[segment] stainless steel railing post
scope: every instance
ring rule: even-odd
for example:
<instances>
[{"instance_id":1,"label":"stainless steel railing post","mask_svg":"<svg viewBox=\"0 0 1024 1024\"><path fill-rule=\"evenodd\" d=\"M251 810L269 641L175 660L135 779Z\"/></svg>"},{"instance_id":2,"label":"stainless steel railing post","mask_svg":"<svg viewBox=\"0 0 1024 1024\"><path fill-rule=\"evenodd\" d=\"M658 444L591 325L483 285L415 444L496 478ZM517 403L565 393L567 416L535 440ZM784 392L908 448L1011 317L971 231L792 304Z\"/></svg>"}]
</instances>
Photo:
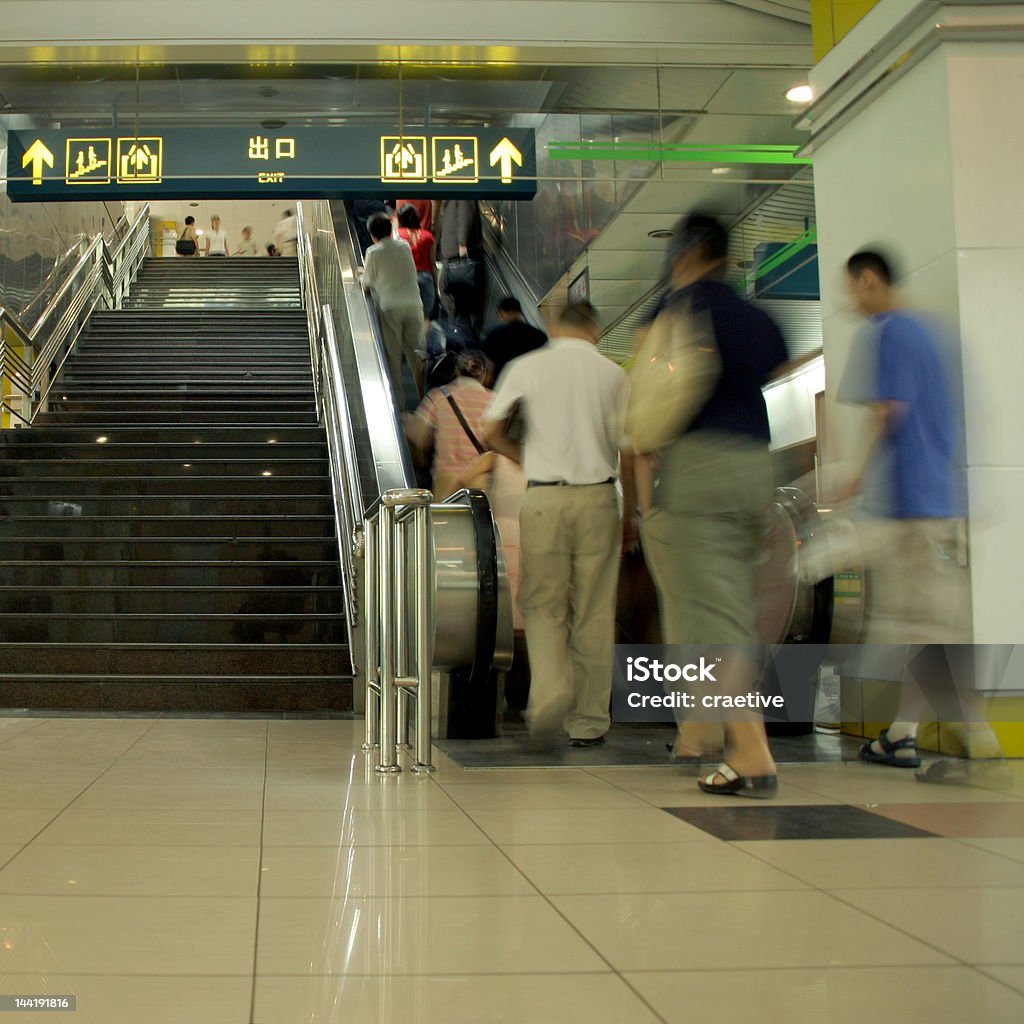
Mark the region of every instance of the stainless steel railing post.
<instances>
[{"instance_id":1,"label":"stainless steel railing post","mask_svg":"<svg viewBox=\"0 0 1024 1024\"><path fill-rule=\"evenodd\" d=\"M377 773L386 774L402 772L401 766L397 763L396 720L397 702L396 697L394 643L395 638L394 551L394 503L387 503L386 496L378 512L378 558L379 580L378 586L379 614L380 741Z\"/></svg>"},{"instance_id":2,"label":"stainless steel railing post","mask_svg":"<svg viewBox=\"0 0 1024 1024\"><path fill-rule=\"evenodd\" d=\"M363 669L365 680L365 738L363 746L364 751L372 751L379 744L380 708L379 642L378 634L379 612L377 588L378 516L365 521L363 533L364 553L364 571L363 575L364 597L362 621L365 644Z\"/></svg>"},{"instance_id":3,"label":"stainless steel railing post","mask_svg":"<svg viewBox=\"0 0 1024 1024\"><path fill-rule=\"evenodd\" d=\"M417 508L414 520L416 573L415 588L416 697L416 727L413 771L419 773L435 771L432 763L432 678L434 643L434 626L431 601L434 579L434 566L430 545L431 507L429 503Z\"/></svg>"},{"instance_id":4,"label":"stainless steel railing post","mask_svg":"<svg viewBox=\"0 0 1024 1024\"><path fill-rule=\"evenodd\" d=\"M395 623L395 654L396 676L400 681L396 687L396 715L397 725L396 742L401 749L409 749L409 691L404 682L409 675L409 661L407 617L409 613L407 596L408 592L408 548L409 520L407 516L396 514L393 518Z\"/></svg>"}]
</instances>

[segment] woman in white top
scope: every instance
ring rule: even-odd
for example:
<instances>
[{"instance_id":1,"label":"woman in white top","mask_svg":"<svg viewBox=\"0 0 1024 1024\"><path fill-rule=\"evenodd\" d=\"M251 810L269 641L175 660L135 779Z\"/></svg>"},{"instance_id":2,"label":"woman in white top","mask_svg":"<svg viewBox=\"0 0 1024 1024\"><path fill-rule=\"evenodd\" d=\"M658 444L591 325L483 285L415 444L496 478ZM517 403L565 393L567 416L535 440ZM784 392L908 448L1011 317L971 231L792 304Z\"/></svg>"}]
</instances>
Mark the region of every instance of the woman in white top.
<instances>
[{"instance_id":1,"label":"woman in white top","mask_svg":"<svg viewBox=\"0 0 1024 1024\"><path fill-rule=\"evenodd\" d=\"M205 244L205 253L206 257L215 256L224 257L228 256L228 249L226 232L221 229L221 222L219 216L215 215L211 217L211 231L206 235Z\"/></svg>"}]
</instances>

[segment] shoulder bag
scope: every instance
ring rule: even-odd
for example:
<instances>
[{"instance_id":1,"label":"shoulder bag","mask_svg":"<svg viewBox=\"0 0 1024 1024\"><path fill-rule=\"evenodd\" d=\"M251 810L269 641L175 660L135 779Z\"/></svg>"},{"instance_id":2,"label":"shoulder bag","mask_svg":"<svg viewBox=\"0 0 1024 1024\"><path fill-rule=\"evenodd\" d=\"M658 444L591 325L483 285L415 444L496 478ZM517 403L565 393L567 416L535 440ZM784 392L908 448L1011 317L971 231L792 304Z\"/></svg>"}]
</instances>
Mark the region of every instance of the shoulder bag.
<instances>
[{"instance_id":1,"label":"shoulder bag","mask_svg":"<svg viewBox=\"0 0 1024 1024\"><path fill-rule=\"evenodd\" d=\"M637 453L648 453L660 449L682 435L711 395L721 373L721 364L709 316L694 313L690 303L678 303L668 307L660 313L641 342L630 369L630 394L625 417L625 432L629 443Z\"/></svg>"}]
</instances>

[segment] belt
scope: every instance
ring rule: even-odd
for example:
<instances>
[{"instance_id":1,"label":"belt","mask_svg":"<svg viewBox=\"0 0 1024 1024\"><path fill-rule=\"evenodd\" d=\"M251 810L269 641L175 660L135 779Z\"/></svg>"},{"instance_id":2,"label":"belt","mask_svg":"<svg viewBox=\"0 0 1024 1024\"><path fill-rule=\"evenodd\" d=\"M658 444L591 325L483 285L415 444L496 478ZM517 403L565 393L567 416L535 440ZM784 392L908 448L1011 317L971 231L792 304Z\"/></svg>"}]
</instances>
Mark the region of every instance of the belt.
<instances>
[{"instance_id":1,"label":"belt","mask_svg":"<svg viewBox=\"0 0 1024 1024\"><path fill-rule=\"evenodd\" d=\"M529 480L527 483L527 488L554 486L598 486L612 484L615 482L615 478L611 477L604 480L588 484L574 484L564 480L546 481Z\"/></svg>"}]
</instances>

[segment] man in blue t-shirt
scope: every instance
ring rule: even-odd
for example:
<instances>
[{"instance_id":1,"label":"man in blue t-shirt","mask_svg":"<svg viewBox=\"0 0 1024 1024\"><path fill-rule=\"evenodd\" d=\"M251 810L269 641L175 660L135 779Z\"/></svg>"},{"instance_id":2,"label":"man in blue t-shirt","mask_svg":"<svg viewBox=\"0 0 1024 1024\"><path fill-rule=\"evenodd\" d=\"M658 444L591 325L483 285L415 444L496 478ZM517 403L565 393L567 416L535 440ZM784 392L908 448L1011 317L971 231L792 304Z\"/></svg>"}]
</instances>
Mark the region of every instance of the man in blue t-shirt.
<instances>
[{"instance_id":1,"label":"man in blue t-shirt","mask_svg":"<svg viewBox=\"0 0 1024 1024\"><path fill-rule=\"evenodd\" d=\"M958 538L961 512L954 465L960 420L954 403L942 351L942 330L926 317L900 306L889 262L876 251L860 251L847 262L848 289L858 310L868 321L869 329L858 341L839 388L838 400L868 406L870 413L867 442L858 471L842 498L862 492L864 508L871 517L864 531L872 576L868 638L871 643L904 645L904 684L896 722L860 750L862 760L912 769L921 765L916 746L917 726L929 704L935 705L934 659L923 658L923 645L963 644L970 640L969 590ZM961 708L971 700L961 692Z\"/></svg>"}]
</instances>

